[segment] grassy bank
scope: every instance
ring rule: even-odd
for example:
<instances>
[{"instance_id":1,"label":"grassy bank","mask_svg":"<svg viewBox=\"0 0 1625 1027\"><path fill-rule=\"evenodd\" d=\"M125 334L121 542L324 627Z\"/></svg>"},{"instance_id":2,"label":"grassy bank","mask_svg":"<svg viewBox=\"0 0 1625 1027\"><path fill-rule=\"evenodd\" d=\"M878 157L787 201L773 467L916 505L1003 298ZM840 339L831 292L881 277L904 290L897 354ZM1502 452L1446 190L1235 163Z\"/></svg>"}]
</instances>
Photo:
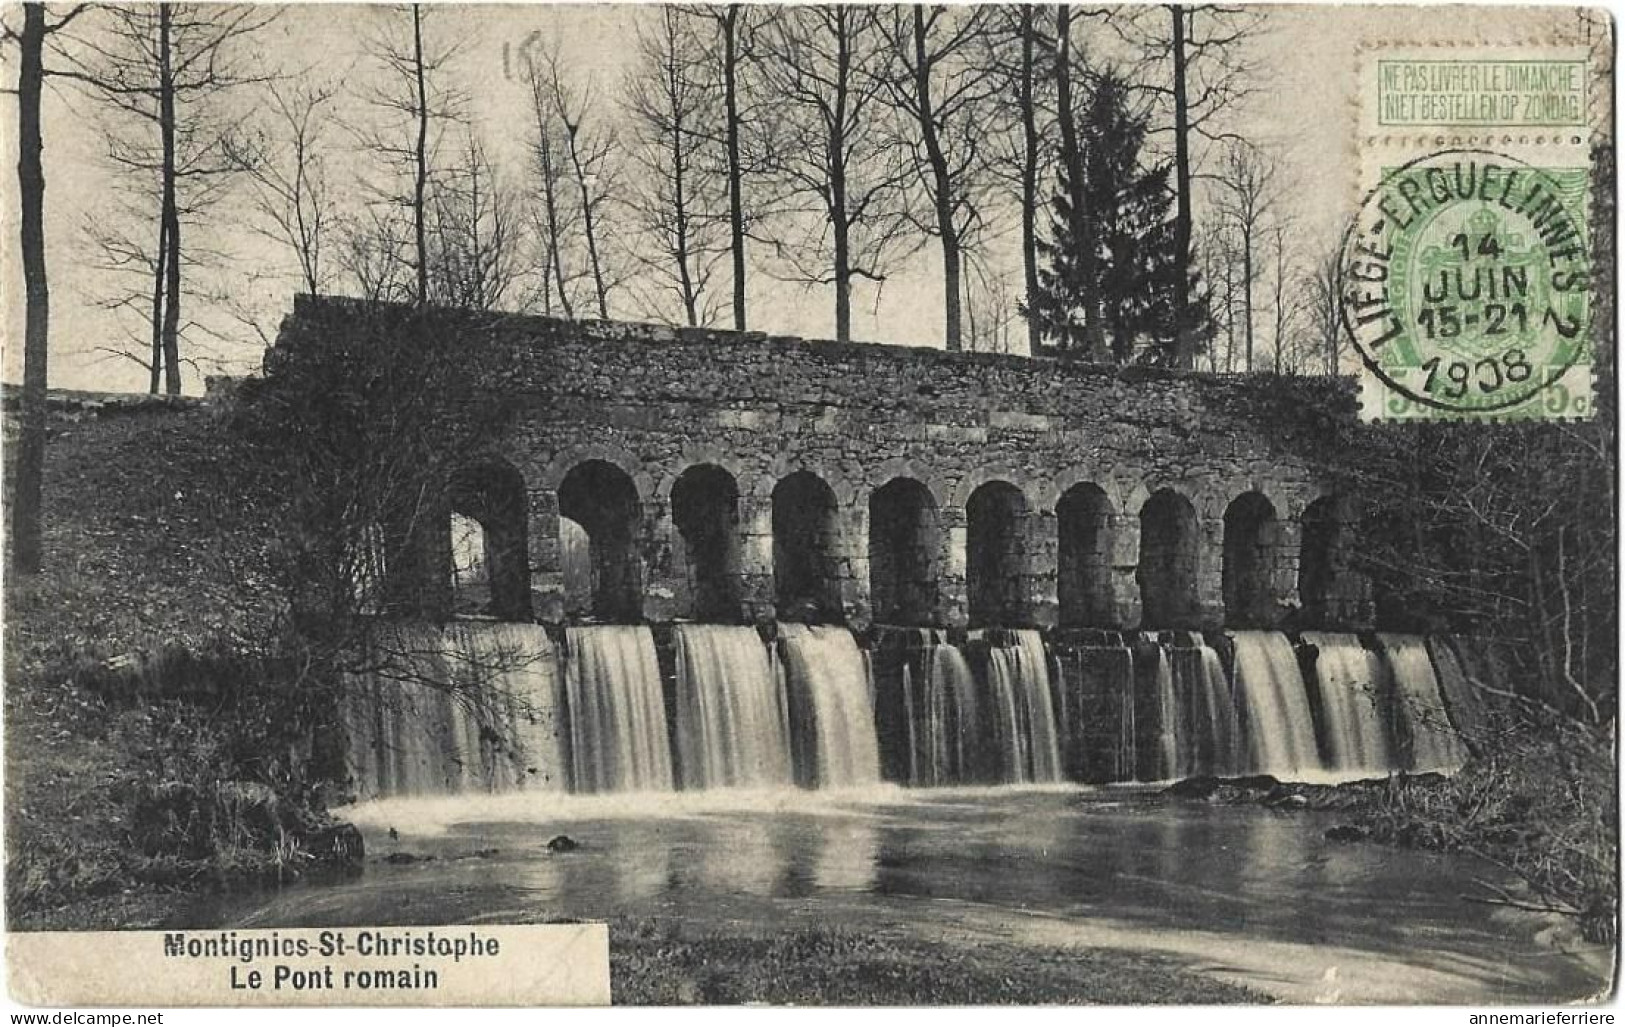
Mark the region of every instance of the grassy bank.
<instances>
[{"instance_id":1,"label":"grassy bank","mask_svg":"<svg viewBox=\"0 0 1625 1027\"><path fill-rule=\"evenodd\" d=\"M297 839L316 822L284 767L297 755L278 747L268 711L234 701L246 682L220 654L252 652L273 631L281 612L270 579L272 533L257 519L252 494L229 472L231 435L212 410L192 403L114 405L53 416L44 493L44 560L38 576L6 578L5 726L8 922L14 928L146 926L162 918L179 893L241 879L266 880L299 872L308 856Z\"/></svg>"},{"instance_id":2,"label":"grassy bank","mask_svg":"<svg viewBox=\"0 0 1625 1027\"><path fill-rule=\"evenodd\" d=\"M1111 949L1039 949L997 944L971 945L885 937L851 930L819 929L757 936L696 929L674 921L624 918L610 923L613 1002L620 1004L958 1005L973 1004L1110 1004L1114 1005L1255 1003L1270 1001L1261 993L1201 976L1170 959Z\"/></svg>"}]
</instances>

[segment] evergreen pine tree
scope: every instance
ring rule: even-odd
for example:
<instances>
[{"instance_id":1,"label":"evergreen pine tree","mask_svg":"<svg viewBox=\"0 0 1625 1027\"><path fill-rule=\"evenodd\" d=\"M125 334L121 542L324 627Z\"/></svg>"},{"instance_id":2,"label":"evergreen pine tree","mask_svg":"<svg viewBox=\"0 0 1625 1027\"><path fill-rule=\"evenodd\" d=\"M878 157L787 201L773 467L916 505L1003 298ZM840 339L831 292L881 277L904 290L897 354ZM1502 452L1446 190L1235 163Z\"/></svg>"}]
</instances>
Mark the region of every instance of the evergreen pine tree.
<instances>
[{"instance_id":1,"label":"evergreen pine tree","mask_svg":"<svg viewBox=\"0 0 1625 1027\"><path fill-rule=\"evenodd\" d=\"M1166 363L1177 335L1174 285L1178 274L1191 274L1191 260L1175 257L1169 165L1142 168L1142 153L1147 133L1146 119L1129 108L1127 85L1114 71L1096 75L1083 110L1075 111L1079 156L1075 167L1062 162L1052 203L1051 238L1038 244L1045 264L1039 269L1038 290L1027 313L1062 352L1082 358ZM1095 296L1102 313L1110 354L1085 353L1084 303ZM1073 210L1073 176L1081 178L1082 210ZM1206 324L1205 303L1197 299L1195 316ZM1193 280L1192 298L1200 296Z\"/></svg>"}]
</instances>

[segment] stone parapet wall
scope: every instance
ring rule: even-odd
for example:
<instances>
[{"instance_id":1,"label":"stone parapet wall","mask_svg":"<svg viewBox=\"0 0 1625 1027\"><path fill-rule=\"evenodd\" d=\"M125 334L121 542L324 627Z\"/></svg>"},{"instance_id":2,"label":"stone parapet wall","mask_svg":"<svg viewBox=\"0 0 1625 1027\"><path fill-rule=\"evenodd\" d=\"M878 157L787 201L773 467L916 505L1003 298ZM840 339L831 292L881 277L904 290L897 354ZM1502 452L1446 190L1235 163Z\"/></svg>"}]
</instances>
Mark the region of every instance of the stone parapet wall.
<instances>
[{"instance_id":1,"label":"stone parapet wall","mask_svg":"<svg viewBox=\"0 0 1625 1027\"><path fill-rule=\"evenodd\" d=\"M1226 621L1222 569L1226 509L1245 492L1262 494L1278 519L1266 560L1271 620L1279 622L1298 608L1298 521L1310 503L1330 496L1329 476L1308 416L1300 424L1259 399L1285 380L1071 363L1054 360L602 322L430 310L425 316L449 346L502 346L501 371L470 404L502 397L516 413L497 451L525 482L533 612L546 621L564 616L558 490L574 467L600 460L622 471L635 487L639 506L634 543L643 617L658 621L690 616L693 599L671 506L672 489L682 472L701 463L719 466L738 484L737 582L743 620L776 616L772 497L779 482L798 470L815 474L836 497L829 564L842 619L857 626L871 622L869 500L875 491L900 476L922 484L934 505L937 588L931 623L962 627L967 621L967 507L976 488L1001 481L1016 487L1024 501L1019 622L1041 626L1056 623L1061 539L1055 509L1070 488L1091 483L1106 497L1093 559L1072 562L1095 569L1090 619L1130 628L1139 623L1140 510L1151 495L1170 488L1195 510L1194 623L1168 626L1215 627ZM360 318L410 318L410 310L301 296L267 360L267 371L342 336ZM1291 379L1304 408L1355 410L1351 381ZM1355 627L1369 619L1369 590L1340 570L1328 618Z\"/></svg>"}]
</instances>

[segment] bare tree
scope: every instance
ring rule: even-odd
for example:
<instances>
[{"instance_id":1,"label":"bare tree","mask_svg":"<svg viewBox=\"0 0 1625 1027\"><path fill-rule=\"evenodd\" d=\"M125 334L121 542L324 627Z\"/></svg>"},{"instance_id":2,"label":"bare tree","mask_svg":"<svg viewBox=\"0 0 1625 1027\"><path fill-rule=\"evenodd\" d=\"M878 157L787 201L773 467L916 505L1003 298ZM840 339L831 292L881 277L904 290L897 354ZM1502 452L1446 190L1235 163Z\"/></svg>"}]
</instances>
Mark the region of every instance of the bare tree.
<instances>
[{"instance_id":1,"label":"bare tree","mask_svg":"<svg viewBox=\"0 0 1625 1027\"><path fill-rule=\"evenodd\" d=\"M752 75L755 30L764 17L763 10L752 5L735 3L719 5L701 4L683 8L696 18L710 19L716 30L710 46L710 59L720 82L722 113L721 149L722 173L727 182L729 255L731 263L733 328L740 332L748 328L747 307L747 238L756 218L748 208L745 195L745 180L760 174L770 146L763 138L774 122L764 111L764 103L771 101L755 87Z\"/></svg>"},{"instance_id":2,"label":"bare tree","mask_svg":"<svg viewBox=\"0 0 1625 1027\"><path fill-rule=\"evenodd\" d=\"M275 19L275 9L163 3L149 6L105 7L91 29L76 35L65 75L87 85L110 111L105 123L109 160L124 180L123 194L130 214L157 226L157 245L150 248L126 227L97 221L90 224L91 233L103 249L106 268L151 276L150 343L148 359L126 354L149 369L149 390L180 393L182 265L196 266L199 254L183 244L183 227L196 226L196 217L222 197L238 165L228 152L243 113L229 104L230 95L245 85L266 81L248 47L251 35ZM139 301L127 293L106 303L115 309L131 309ZM142 212L157 207L150 222Z\"/></svg>"},{"instance_id":3,"label":"bare tree","mask_svg":"<svg viewBox=\"0 0 1625 1027\"><path fill-rule=\"evenodd\" d=\"M459 162L443 170L428 201L427 231L430 262L429 295L436 304L479 310L498 309L521 275L522 223L518 203L512 189L502 181L478 136L470 130Z\"/></svg>"},{"instance_id":4,"label":"bare tree","mask_svg":"<svg viewBox=\"0 0 1625 1027\"><path fill-rule=\"evenodd\" d=\"M411 249L410 226L396 215L395 211L374 202L342 218L335 225L338 235L337 262L350 284L361 297L372 303L409 301L413 299L415 284L406 273L410 268L403 255Z\"/></svg>"},{"instance_id":5,"label":"bare tree","mask_svg":"<svg viewBox=\"0 0 1625 1027\"><path fill-rule=\"evenodd\" d=\"M539 274L539 295L543 312L552 315L555 299L566 318L574 317L570 284L575 277L566 270L566 257L575 220L569 191L564 128L550 97L548 73L544 62L528 61L525 66L526 82L531 103L530 112L534 126L534 136L530 145L530 172L534 183L531 213L537 250L536 270Z\"/></svg>"},{"instance_id":6,"label":"bare tree","mask_svg":"<svg viewBox=\"0 0 1625 1027\"><path fill-rule=\"evenodd\" d=\"M267 89L269 127L231 147L232 156L254 182L254 209L259 219L252 230L290 250L297 264L301 287L311 295L323 292L330 278L330 268L323 262L324 242L329 241L338 212L330 186L327 163L332 103L337 91L332 84L298 80L292 83L272 82Z\"/></svg>"},{"instance_id":7,"label":"bare tree","mask_svg":"<svg viewBox=\"0 0 1625 1027\"><path fill-rule=\"evenodd\" d=\"M445 83L448 69L458 54L457 43L437 44L433 37L430 11L422 5L415 3L381 12L385 19L367 42L367 50L384 71L384 82L367 90L363 97L375 116L354 131L361 149L380 156L395 181L366 183L373 202L384 209L360 223L382 228L401 216L411 223L410 240L392 259L413 272L409 292L415 303L427 303L430 296L429 206L441 137L449 126L465 122L466 97ZM400 247L403 233L390 229L380 234L377 243L390 242ZM352 239L351 250L359 246L383 257L374 246Z\"/></svg>"},{"instance_id":8,"label":"bare tree","mask_svg":"<svg viewBox=\"0 0 1625 1027\"><path fill-rule=\"evenodd\" d=\"M1128 10L1111 20L1123 38L1141 53L1139 87L1151 93L1165 109L1173 138L1176 203L1174 245L1182 260L1188 260L1193 237L1192 188L1199 156L1192 150L1194 141L1223 142L1236 138L1221 128L1222 115L1247 93L1251 68L1245 56L1244 44L1257 28L1258 15L1242 8L1218 5L1169 4L1159 7ZM1178 277L1175 300L1181 329L1176 347L1176 364L1192 366L1198 335L1188 276Z\"/></svg>"},{"instance_id":9,"label":"bare tree","mask_svg":"<svg viewBox=\"0 0 1625 1027\"><path fill-rule=\"evenodd\" d=\"M1294 219L1279 213L1269 224L1266 235L1273 261L1271 280L1271 295L1273 319L1272 332L1275 374L1302 374L1319 351L1319 345L1312 343L1307 345L1300 327L1306 307L1305 297L1297 288L1300 273L1291 240Z\"/></svg>"},{"instance_id":10,"label":"bare tree","mask_svg":"<svg viewBox=\"0 0 1625 1027\"><path fill-rule=\"evenodd\" d=\"M1222 360L1217 350L1210 352L1210 366L1213 371L1232 372L1235 368L1237 312L1237 291L1239 252L1233 226L1223 219L1215 218L1204 221L1201 236L1196 248L1202 275L1210 290L1210 313L1215 323L1215 333L1222 333L1226 342Z\"/></svg>"},{"instance_id":11,"label":"bare tree","mask_svg":"<svg viewBox=\"0 0 1625 1027\"><path fill-rule=\"evenodd\" d=\"M1009 277L1004 270L972 256L967 262L967 281L965 311L966 338L971 351L1005 353L1013 352L1014 327L1020 307Z\"/></svg>"},{"instance_id":12,"label":"bare tree","mask_svg":"<svg viewBox=\"0 0 1625 1027\"><path fill-rule=\"evenodd\" d=\"M1048 95L1056 80L1049 72L1054 50L1054 39L1044 31L1042 10L1033 4L1001 5L994 14L988 59L1002 74L1002 101L991 111L992 123L1001 129L993 137L997 147L990 161L993 169L1003 180L1019 208L1025 308L1030 309L1038 293L1038 213L1040 206L1040 185L1053 166L1058 119L1044 115L1044 106L1054 102ZM1038 322L1029 316L1027 320L1028 353L1038 353L1042 335Z\"/></svg>"},{"instance_id":13,"label":"bare tree","mask_svg":"<svg viewBox=\"0 0 1625 1027\"><path fill-rule=\"evenodd\" d=\"M599 318L609 318L609 296L614 284L601 240L603 216L615 182L617 143L613 129L603 122L591 80L579 84L572 80L556 47L541 54L533 64L533 81L538 113L545 109L550 126L544 136L551 137L552 126L556 126L560 151L554 154L575 196L575 208Z\"/></svg>"},{"instance_id":14,"label":"bare tree","mask_svg":"<svg viewBox=\"0 0 1625 1027\"><path fill-rule=\"evenodd\" d=\"M652 26L639 27L639 62L629 77L625 106L631 125L631 158L642 173L629 188L626 204L648 245L635 258L654 275L657 294L674 293L681 305L683 323L692 326L711 323L717 313L711 298L710 284L728 250L732 220L729 178L710 173L716 162L709 160L715 124L725 119L721 94L710 77L713 67L695 30L695 17L674 6L662 6L651 13ZM658 298L650 305L658 311L667 307Z\"/></svg>"},{"instance_id":15,"label":"bare tree","mask_svg":"<svg viewBox=\"0 0 1625 1027\"><path fill-rule=\"evenodd\" d=\"M1219 184L1215 205L1220 216L1230 221L1235 228L1240 260L1239 287L1241 298L1245 364L1247 371L1254 371L1255 343L1253 296L1256 279L1256 259L1262 247L1265 224L1274 214L1278 199L1278 165L1270 155L1260 148L1244 141L1234 140L1226 147L1218 178Z\"/></svg>"},{"instance_id":16,"label":"bare tree","mask_svg":"<svg viewBox=\"0 0 1625 1027\"><path fill-rule=\"evenodd\" d=\"M49 71L44 60L47 41L86 11L88 5L76 5L52 23L43 4L25 3L21 32L5 29L5 40L18 43L18 164L20 241L25 297L24 362L17 461L10 501L11 570L24 576L39 572L42 560L42 491L46 450L46 398L49 356L49 293L43 211L46 182L43 168L42 93Z\"/></svg>"},{"instance_id":17,"label":"bare tree","mask_svg":"<svg viewBox=\"0 0 1625 1027\"><path fill-rule=\"evenodd\" d=\"M1339 372L1341 361L1342 331L1340 314L1342 281L1340 253L1335 245L1321 256L1303 277L1302 288L1306 294L1313 338L1318 342L1323 358L1323 374L1334 375Z\"/></svg>"},{"instance_id":18,"label":"bare tree","mask_svg":"<svg viewBox=\"0 0 1625 1027\"><path fill-rule=\"evenodd\" d=\"M763 29L761 65L765 90L779 98L778 137L771 169L781 205L773 248L789 265L788 279L810 286L833 286L835 297L835 333L838 340L850 340L853 279L884 283L891 262L919 247L919 240L906 231L905 188L916 172L882 120L889 114L883 101L895 70L895 57L880 31L881 9L852 5L786 7Z\"/></svg>"},{"instance_id":19,"label":"bare tree","mask_svg":"<svg viewBox=\"0 0 1625 1027\"><path fill-rule=\"evenodd\" d=\"M912 5L893 9L881 26L900 63L900 73L887 80L890 98L904 116L906 127L902 141L916 171L918 190L929 218L909 214L916 229L940 241L944 292L944 341L948 351L962 350L963 257L984 223L983 206L993 185L989 157L982 143L999 83L996 66L985 60L984 40L993 23L993 8L981 6Z\"/></svg>"}]
</instances>

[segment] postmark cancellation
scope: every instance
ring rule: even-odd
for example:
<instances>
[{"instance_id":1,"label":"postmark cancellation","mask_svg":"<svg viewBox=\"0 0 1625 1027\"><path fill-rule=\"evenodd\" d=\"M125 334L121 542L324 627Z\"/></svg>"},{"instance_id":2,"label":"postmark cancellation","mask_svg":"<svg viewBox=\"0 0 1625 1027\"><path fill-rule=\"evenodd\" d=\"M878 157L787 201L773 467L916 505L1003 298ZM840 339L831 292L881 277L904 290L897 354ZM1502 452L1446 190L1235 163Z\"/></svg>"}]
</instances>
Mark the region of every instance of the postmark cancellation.
<instances>
[{"instance_id":1,"label":"postmark cancellation","mask_svg":"<svg viewBox=\"0 0 1625 1027\"><path fill-rule=\"evenodd\" d=\"M1589 418L1593 410L1592 292L1595 287L1590 216L1592 145L1601 113L1595 65L1585 47L1382 47L1363 53L1358 94L1361 203L1345 234L1341 258L1342 325L1360 356L1362 417L1368 420L1560 420Z\"/></svg>"}]
</instances>

